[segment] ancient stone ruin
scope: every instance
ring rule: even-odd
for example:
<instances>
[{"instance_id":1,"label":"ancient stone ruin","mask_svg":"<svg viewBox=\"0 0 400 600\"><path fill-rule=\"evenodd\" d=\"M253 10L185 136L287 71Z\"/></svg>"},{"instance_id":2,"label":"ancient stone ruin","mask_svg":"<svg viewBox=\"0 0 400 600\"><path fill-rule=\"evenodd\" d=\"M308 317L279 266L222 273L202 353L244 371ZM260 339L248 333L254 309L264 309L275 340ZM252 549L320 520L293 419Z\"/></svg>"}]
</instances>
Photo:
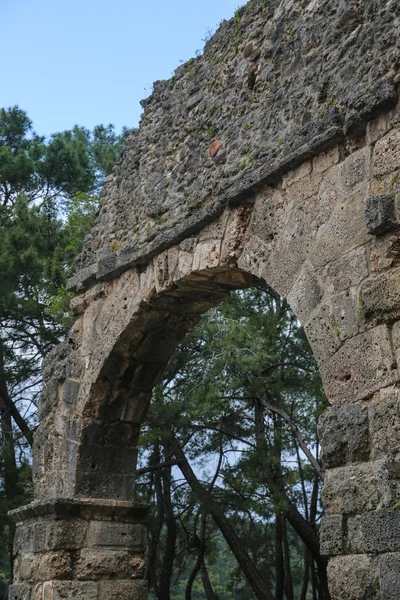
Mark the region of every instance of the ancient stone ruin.
<instances>
[{"instance_id":1,"label":"ancient stone ruin","mask_svg":"<svg viewBox=\"0 0 400 600\"><path fill-rule=\"evenodd\" d=\"M400 372L400 106L396 98L400 69L400 5L397 1L251 0L209 40L203 54L179 67L170 81L156 81L153 94L145 101L140 130L129 137L122 159L106 182L96 224L86 243L77 272L70 283L76 320L68 338L47 359L44 366L46 386L40 401L40 424L34 444L35 503L13 512L17 524L15 543L15 580L9 595L14 600L143 600L147 594L143 558L147 506L132 503L137 440L155 382L180 340L205 311L235 289L250 286L257 277L289 301L308 334L331 406L319 422L326 479L323 495L326 514L321 529L321 549L330 559L328 570L332 600L396 600L400 599Z\"/></svg>"}]
</instances>

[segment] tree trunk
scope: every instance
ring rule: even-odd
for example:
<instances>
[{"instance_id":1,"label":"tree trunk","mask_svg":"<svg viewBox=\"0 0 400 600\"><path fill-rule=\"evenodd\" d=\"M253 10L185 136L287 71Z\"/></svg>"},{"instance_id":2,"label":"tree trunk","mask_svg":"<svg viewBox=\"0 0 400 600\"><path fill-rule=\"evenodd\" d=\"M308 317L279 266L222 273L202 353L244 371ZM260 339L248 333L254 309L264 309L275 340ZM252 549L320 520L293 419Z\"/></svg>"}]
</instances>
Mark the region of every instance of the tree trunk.
<instances>
[{"instance_id":1,"label":"tree trunk","mask_svg":"<svg viewBox=\"0 0 400 600\"><path fill-rule=\"evenodd\" d=\"M199 549L197 559L188 579L185 592L185 600L191 600L192 594L192 590L195 579L200 570L203 563L204 563L205 547L205 543L206 523L207 519L205 513L203 513L201 522L200 535L198 537L197 532L193 532Z\"/></svg>"},{"instance_id":2,"label":"tree trunk","mask_svg":"<svg viewBox=\"0 0 400 600\"><path fill-rule=\"evenodd\" d=\"M212 586L208 573L206 566L204 561L203 560L201 567L201 575L203 586L205 592L206 600L219 600L219 598L215 593Z\"/></svg>"},{"instance_id":3,"label":"tree trunk","mask_svg":"<svg viewBox=\"0 0 400 600\"><path fill-rule=\"evenodd\" d=\"M287 600L294 600L293 588L293 584L291 572L290 557L289 547L287 533L286 519L284 517L281 519L282 527L283 550L284 562L284 570L285 574L284 583L285 592Z\"/></svg>"},{"instance_id":4,"label":"tree trunk","mask_svg":"<svg viewBox=\"0 0 400 600\"><path fill-rule=\"evenodd\" d=\"M275 600L283 600L284 596L284 566L283 553L282 526L281 522L282 520L282 516L281 511L277 511L275 515L275 557L276 561L275 576Z\"/></svg>"},{"instance_id":5,"label":"tree trunk","mask_svg":"<svg viewBox=\"0 0 400 600\"><path fill-rule=\"evenodd\" d=\"M177 531L174 511L171 496L171 465L162 470L162 496L164 508L166 530L167 528L163 559L160 571L158 586L158 600L170 600L170 588L173 571L173 566L175 558ZM169 449L164 442L164 452L165 456L169 456Z\"/></svg>"},{"instance_id":6,"label":"tree trunk","mask_svg":"<svg viewBox=\"0 0 400 600\"><path fill-rule=\"evenodd\" d=\"M220 530L237 561L250 586L259 600L274 600L273 596L270 591L266 586L253 562L247 552L244 548L234 529L218 504L198 480L189 463L178 441L171 430L171 447L177 460L181 463L179 467L188 484L198 499L205 509L212 517Z\"/></svg>"}]
</instances>

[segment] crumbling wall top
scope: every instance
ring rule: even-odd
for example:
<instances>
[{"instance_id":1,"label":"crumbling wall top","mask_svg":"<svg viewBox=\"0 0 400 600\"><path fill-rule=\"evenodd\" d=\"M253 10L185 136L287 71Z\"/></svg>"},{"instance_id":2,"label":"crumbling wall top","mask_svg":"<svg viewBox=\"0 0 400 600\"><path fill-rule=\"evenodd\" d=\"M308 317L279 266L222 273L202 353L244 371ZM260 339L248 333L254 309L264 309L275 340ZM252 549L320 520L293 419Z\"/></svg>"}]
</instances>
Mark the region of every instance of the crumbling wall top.
<instances>
[{"instance_id":1,"label":"crumbling wall top","mask_svg":"<svg viewBox=\"0 0 400 600\"><path fill-rule=\"evenodd\" d=\"M245 201L251 203L253 191L262 183L273 184L282 173L354 132L362 129L367 119L395 104L400 62L399 40L400 28L400 4L395 0L380 2L373 0L332 2L328 0L253 0L237 11L231 21L223 21L217 32L207 43L203 54L180 66L170 80L156 82L151 96L142 102L144 109L139 130L129 136L121 160L107 180L101 196L99 214L94 228L87 238L77 274L69 282L70 289L83 289L96 279L111 278L134 264L146 263L155 254L197 231L221 212L229 204Z\"/></svg>"}]
</instances>

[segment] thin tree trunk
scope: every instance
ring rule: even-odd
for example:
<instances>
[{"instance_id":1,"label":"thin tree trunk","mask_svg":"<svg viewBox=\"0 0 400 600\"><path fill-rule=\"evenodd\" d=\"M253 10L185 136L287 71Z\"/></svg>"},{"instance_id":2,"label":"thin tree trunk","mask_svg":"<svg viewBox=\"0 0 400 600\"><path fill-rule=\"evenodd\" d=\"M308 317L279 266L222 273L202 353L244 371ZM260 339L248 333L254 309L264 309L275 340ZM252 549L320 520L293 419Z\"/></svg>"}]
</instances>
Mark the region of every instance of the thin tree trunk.
<instances>
[{"instance_id":1,"label":"thin tree trunk","mask_svg":"<svg viewBox=\"0 0 400 600\"><path fill-rule=\"evenodd\" d=\"M163 501L166 527L167 531L163 559L160 571L157 596L159 600L170 600L170 589L176 550L177 529L171 496L171 466L164 468L161 475L162 479L162 497ZM169 457L170 451L168 442L164 442L164 455Z\"/></svg>"},{"instance_id":2,"label":"thin tree trunk","mask_svg":"<svg viewBox=\"0 0 400 600\"><path fill-rule=\"evenodd\" d=\"M287 533L286 519L284 517L281 519L282 527L283 550L284 562L284 568L285 575L284 582L285 592L287 600L294 600L293 588L293 584L291 572L290 557L289 547Z\"/></svg>"},{"instance_id":3,"label":"thin tree trunk","mask_svg":"<svg viewBox=\"0 0 400 600\"><path fill-rule=\"evenodd\" d=\"M302 587L300 596L299 600L307 600L307 594L309 581L310 565L310 554L306 546L304 544L304 573Z\"/></svg>"},{"instance_id":4,"label":"thin tree trunk","mask_svg":"<svg viewBox=\"0 0 400 600\"><path fill-rule=\"evenodd\" d=\"M162 487L160 471L155 471L153 478L153 482L156 499L157 512L155 520L156 524L154 531L149 534L148 541L148 554L147 569L149 584L153 588L156 595L158 598L158 590L157 573L156 571L158 551L162 528L164 523L164 505L162 499ZM157 441L154 445L151 461L156 464L160 464L160 451L159 444Z\"/></svg>"},{"instance_id":5,"label":"thin tree trunk","mask_svg":"<svg viewBox=\"0 0 400 600\"><path fill-rule=\"evenodd\" d=\"M205 513L203 513L202 518L200 531L200 535L199 537L195 531L195 534L199 547L198 557L188 579L185 592L185 600L191 600L192 594L192 590L194 582L199 572L204 561L205 549L205 542L206 524L207 518Z\"/></svg>"},{"instance_id":6,"label":"thin tree trunk","mask_svg":"<svg viewBox=\"0 0 400 600\"><path fill-rule=\"evenodd\" d=\"M218 503L213 499L211 495L198 480L187 459L177 439L171 430L171 447L177 460L181 462L179 467L188 484L198 499L205 509L212 517L220 530L237 561L250 586L259 600L274 600L273 596L263 580L247 552L244 548L234 529Z\"/></svg>"},{"instance_id":7,"label":"thin tree trunk","mask_svg":"<svg viewBox=\"0 0 400 600\"><path fill-rule=\"evenodd\" d=\"M2 341L0 338L0 410L2 414L8 413L13 419L23 435L24 435L29 445L32 446L33 442L33 433L27 423L17 409L14 403L11 399L8 392L7 385L4 374L4 360L2 348Z\"/></svg>"},{"instance_id":8,"label":"thin tree trunk","mask_svg":"<svg viewBox=\"0 0 400 600\"><path fill-rule=\"evenodd\" d=\"M205 592L206 600L219 600L219 598L215 593L212 586L205 563L203 560L201 567L201 575L203 587Z\"/></svg>"},{"instance_id":9,"label":"thin tree trunk","mask_svg":"<svg viewBox=\"0 0 400 600\"><path fill-rule=\"evenodd\" d=\"M276 562L275 575L275 600L283 600L284 596L284 568L283 551L282 528L282 516L281 511L277 511L275 515L275 558Z\"/></svg>"}]
</instances>

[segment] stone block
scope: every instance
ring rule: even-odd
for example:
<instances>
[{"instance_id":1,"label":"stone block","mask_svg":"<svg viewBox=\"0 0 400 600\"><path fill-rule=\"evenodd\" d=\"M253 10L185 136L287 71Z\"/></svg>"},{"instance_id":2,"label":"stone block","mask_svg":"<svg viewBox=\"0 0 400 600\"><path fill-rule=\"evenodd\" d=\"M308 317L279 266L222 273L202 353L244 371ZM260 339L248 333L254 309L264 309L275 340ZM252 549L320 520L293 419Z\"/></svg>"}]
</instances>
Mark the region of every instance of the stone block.
<instances>
[{"instance_id":1,"label":"stone block","mask_svg":"<svg viewBox=\"0 0 400 600\"><path fill-rule=\"evenodd\" d=\"M360 297L364 310L366 316L372 315L379 319L384 319L385 314L393 316L400 315L400 268L394 268L378 274L372 279L367 280L362 284L360 292Z\"/></svg>"},{"instance_id":2,"label":"stone block","mask_svg":"<svg viewBox=\"0 0 400 600\"><path fill-rule=\"evenodd\" d=\"M324 173L324 177L331 183L341 191L346 193L355 191L354 189L369 181L370 177L371 159L371 151L370 147L366 146L352 153L344 160L340 163L333 166Z\"/></svg>"},{"instance_id":3,"label":"stone block","mask_svg":"<svg viewBox=\"0 0 400 600\"><path fill-rule=\"evenodd\" d=\"M332 212L330 218L318 233L318 238L310 255L310 260L316 270L317 270L334 260L337 260L351 250L362 245L370 240L370 234L367 232L364 213L364 198L366 194L367 188L349 197L347 201L337 205Z\"/></svg>"},{"instance_id":4,"label":"stone block","mask_svg":"<svg viewBox=\"0 0 400 600\"><path fill-rule=\"evenodd\" d=\"M35 554L22 552L18 554L15 558L14 563L14 583L26 582L35 581L36 579L38 563L40 556L39 554Z\"/></svg>"},{"instance_id":5,"label":"stone block","mask_svg":"<svg viewBox=\"0 0 400 600\"><path fill-rule=\"evenodd\" d=\"M148 585L147 581L104 581L99 584L99 595L98 600L146 600L148 592Z\"/></svg>"},{"instance_id":6,"label":"stone block","mask_svg":"<svg viewBox=\"0 0 400 600\"><path fill-rule=\"evenodd\" d=\"M252 211L249 228L250 233L257 236L266 243L271 242L278 234L282 228L285 209L284 201L285 197L282 192L274 188L267 188L257 195Z\"/></svg>"},{"instance_id":7,"label":"stone block","mask_svg":"<svg viewBox=\"0 0 400 600\"><path fill-rule=\"evenodd\" d=\"M378 560L373 557L361 554L354 556L338 556L330 560L327 571L328 575L328 583L331 596L331 600L381 600L379 589L379 575Z\"/></svg>"},{"instance_id":8,"label":"stone block","mask_svg":"<svg viewBox=\"0 0 400 600\"><path fill-rule=\"evenodd\" d=\"M324 467L331 468L342 466L348 463L367 460L369 456L370 446L368 412L368 408L361 404L346 404L330 407L322 413L318 425L318 433L322 449L322 459Z\"/></svg>"},{"instance_id":9,"label":"stone block","mask_svg":"<svg viewBox=\"0 0 400 600\"><path fill-rule=\"evenodd\" d=\"M283 296L288 294L298 276L305 261L308 257L315 243L314 236L313 223L317 198L307 201L306 208L301 204L294 203L285 212L283 216L283 224L273 241L273 246L269 245L270 250L267 255L267 260L261 266L261 275L270 286Z\"/></svg>"},{"instance_id":10,"label":"stone block","mask_svg":"<svg viewBox=\"0 0 400 600\"><path fill-rule=\"evenodd\" d=\"M46 541L46 545L49 550L72 550L79 549L83 547L86 534L87 525L86 521L63 519L47 523L46 526L47 532ZM45 522L39 525L44 528Z\"/></svg>"},{"instance_id":11,"label":"stone block","mask_svg":"<svg viewBox=\"0 0 400 600\"><path fill-rule=\"evenodd\" d=\"M87 540L88 548L109 546L117 548L122 547L134 551L143 551L145 544L145 539L146 531L144 526L140 524L122 523L118 523L102 521L94 521L89 524Z\"/></svg>"},{"instance_id":12,"label":"stone block","mask_svg":"<svg viewBox=\"0 0 400 600\"><path fill-rule=\"evenodd\" d=\"M319 533L320 541L320 551L322 556L333 556L343 554L345 546L344 527L344 519L342 515L325 515L322 519Z\"/></svg>"},{"instance_id":13,"label":"stone block","mask_svg":"<svg viewBox=\"0 0 400 600\"><path fill-rule=\"evenodd\" d=\"M286 194L287 202L301 203L310 198L317 195L321 181L322 177L319 173L311 173L308 175L304 176L300 179L297 180L287 187Z\"/></svg>"},{"instance_id":14,"label":"stone block","mask_svg":"<svg viewBox=\"0 0 400 600\"><path fill-rule=\"evenodd\" d=\"M381 593L380 600L398 600L400 588L400 553L388 553L382 555L379 559L380 589Z\"/></svg>"},{"instance_id":15,"label":"stone block","mask_svg":"<svg viewBox=\"0 0 400 600\"><path fill-rule=\"evenodd\" d=\"M376 142L373 158L373 172L374 176L382 176L388 173L390 173L400 168L400 130L393 130Z\"/></svg>"},{"instance_id":16,"label":"stone block","mask_svg":"<svg viewBox=\"0 0 400 600\"><path fill-rule=\"evenodd\" d=\"M283 177L282 184L282 188L284 189L304 178L306 176L310 174L312 170L312 164L311 160L304 161L299 167L290 171L285 175Z\"/></svg>"},{"instance_id":17,"label":"stone block","mask_svg":"<svg viewBox=\"0 0 400 600\"><path fill-rule=\"evenodd\" d=\"M331 308L326 304L322 304L309 321L303 324L306 334L312 348L314 356L319 366L330 359L339 348L341 344L340 337L340 333L336 325Z\"/></svg>"},{"instance_id":18,"label":"stone block","mask_svg":"<svg viewBox=\"0 0 400 600\"><path fill-rule=\"evenodd\" d=\"M319 272L324 282L326 289L330 292L337 293L358 285L368 274L368 267L365 247L361 246L352 250L330 263Z\"/></svg>"},{"instance_id":19,"label":"stone block","mask_svg":"<svg viewBox=\"0 0 400 600\"><path fill-rule=\"evenodd\" d=\"M338 163L340 159L340 153L339 148L340 147L336 146L329 150L322 152L316 156L313 160L313 170L318 173L324 172L333 165Z\"/></svg>"},{"instance_id":20,"label":"stone block","mask_svg":"<svg viewBox=\"0 0 400 600\"><path fill-rule=\"evenodd\" d=\"M331 297L332 317L336 333L341 342L353 337L364 331L373 327L376 323L372 321L365 321L365 317L362 304L361 306L357 287L353 287L345 291L335 294Z\"/></svg>"},{"instance_id":21,"label":"stone block","mask_svg":"<svg viewBox=\"0 0 400 600\"><path fill-rule=\"evenodd\" d=\"M72 557L71 553L63 551L53 552L41 555L37 563L36 571L33 575L32 581L43 580L43 581L55 579L70 579L72 572Z\"/></svg>"},{"instance_id":22,"label":"stone block","mask_svg":"<svg viewBox=\"0 0 400 600\"><path fill-rule=\"evenodd\" d=\"M238 267L246 272L261 278L265 277L264 268L271 250L271 245L263 242L255 233L245 245L238 261Z\"/></svg>"},{"instance_id":23,"label":"stone block","mask_svg":"<svg viewBox=\"0 0 400 600\"><path fill-rule=\"evenodd\" d=\"M328 515L333 514L354 515L378 509L388 508L394 503L393 490L385 464L383 460L381 461L371 462L331 469L327 471L322 493L322 498L325 511Z\"/></svg>"},{"instance_id":24,"label":"stone block","mask_svg":"<svg viewBox=\"0 0 400 600\"><path fill-rule=\"evenodd\" d=\"M373 235L381 235L387 232L398 228L399 226L395 209L395 200L393 195L379 195L377 196L370 196L365 199L365 217L367 232Z\"/></svg>"},{"instance_id":25,"label":"stone block","mask_svg":"<svg viewBox=\"0 0 400 600\"><path fill-rule=\"evenodd\" d=\"M400 552L400 511L395 502L392 508L370 512L348 518L348 548L350 553L373 553Z\"/></svg>"},{"instance_id":26,"label":"stone block","mask_svg":"<svg viewBox=\"0 0 400 600\"><path fill-rule=\"evenodd\" d=\"M17 524L14 539L13 550L15 555L22 552L27 552L33 551L34 545L34 528L32 524L20 523L22 524Z\"/></svg>"},{"instance_id":27,"label":"stone block","mask_svg":"<svg viewBox=\"0 0 400 600\"><path fill-rule=\"evenodd\" d=\"M135 485L136 479L135 475L117 474L113 474L107 473L105 477L102 471L95 472L79 471L76 473L75 488L75 493L82 497L123 499L129 500L133 497L135 490Z\"/></svg>"},{"instance_id":28,"label":"stone block","mask_svg":"<svg viewBox=\"0 0 400 600\"><path fill-rule=\"evenodd\" d=\"M25 583L17 583L19 584L14 584L10 586L8 600L32 600L32 586Z\"/></svg>"},{"instance_id":29,"label":"stone block","mask_svg":"<svg viewBox=\"0 0 400 600\"><path fill-rule=\"evenodd\" d=\"M130 558L129 553L122 551L117 551L109 549L103 550L93 550L85 549L80 555L75 564L75 571L77 579L83 580L113 579L118 578L123 579L129 576L129 570L128 566Z\"/></svg>"},{"instance_id":30,"label":"stone block","mask_svg":"<svg viewBox=\"0 0 400 600\"><path fill-rule=\"evenodd\" d=\"M399 377L392 349L392 345L387 326L379 325L366 332L345 341L342 347L327 361L320 365L320 373L328 399L334 404L341 404L347 402L357 402L369 396L379 389L390 385L398 381Z\"/></svg>"},{"instance_id":31,"label":"stone block","mask_svg":"<svg viewBox=\"0 0 400 600\"><path fill-rule=\"evenodd\" d=\"M370 177L371 159L371 147L366 146L349 155L340 165L340 176L342 184L348 189L353 190L355 187L364 182L369 181Z\"/></svg>"},{"instance_id":32,"label":"stone block","mask_svg":"<svg viewBox=\"0 0 400 600\"><path fill-rule=\"evenodd\" d=\"M128 564L128 577L131 579L144 579L146 571L146 562L141 555L136 556L134 555L129 557Z\"/></svg>"},{"instance_id":33,"label":"stone block","mask_svg":"<svg viewBox=\"0 0 400 600\"><path fill-rule=\"evenodd\" d=\"M395 189L395 184L398 177L398 173L389 173L389 174L374 177L371 182L370 195L373 196L382 196L386 195L390 196L394 195Z\"/></svg>"},{"instance_id":34,"label":"stone block","mask_svg":"<svg viewBox=\"0 0 400 600\"><path fill-rule=\"evenodd\" d=\"M197 244L194 254L193 261L193 271L199 271L218 266L220 261L221 240L211 240L213 241L208 241Z\"/></svg>"},{"instance_id":35,"label":"stone block","mask_svg":"<svg viewBox=\"0 0 400 600\"><path fill-rule=\"evenodd\" d=\"M77 380L71 379L70 378L65 380L63 384L63 399L65 403L73 407L76 403L78 396L81 381Z\"/></svg>"},{"instance_id":36,"label":"stone block","mask_svg":"<svg viewBox=\"0 0 400 600\"><path fill-rule=\"evenodd\" d=\"M44 583L43 596L43 600L98 600L99 596L98 586L97 582L87 582L65 581L53 581Z\"/></svg>"},{"instance_id":37,"label":"stone block","mask_svg":"<svg viewBox=\"0 0 400 600\"><path fill-rule=\"evenodd\" d=\"M367 143L370 145L375 143L379 139L385 135L390 128L390 120L387 114L383 114L368 123L366 129L366 133Z\"/></svg>"},{"instance_id":38,"label":"stone block","mask_svg":"<svg viewBox=\"0 0 400 600\"><path fill-rule=\"evenodd\" d=\"M306 263L299 275L287 297L289 303L299 320L303 323L307 322L318 305L323 295L323 290L320 282L317 276L313 271L311 267Z\"/></svg>"},{"instance_id":39,"label":"stone block","mask_svg":"<svg viewBox=\"0 0 400 600\"><path fill-rule=\"evenodd\" d=\"M369 406L369 414L372 458L381 458L400 451L400 395L398 390L390 388L384 392L375 394L373 399Z\"/></svg>"}]
</instances>

